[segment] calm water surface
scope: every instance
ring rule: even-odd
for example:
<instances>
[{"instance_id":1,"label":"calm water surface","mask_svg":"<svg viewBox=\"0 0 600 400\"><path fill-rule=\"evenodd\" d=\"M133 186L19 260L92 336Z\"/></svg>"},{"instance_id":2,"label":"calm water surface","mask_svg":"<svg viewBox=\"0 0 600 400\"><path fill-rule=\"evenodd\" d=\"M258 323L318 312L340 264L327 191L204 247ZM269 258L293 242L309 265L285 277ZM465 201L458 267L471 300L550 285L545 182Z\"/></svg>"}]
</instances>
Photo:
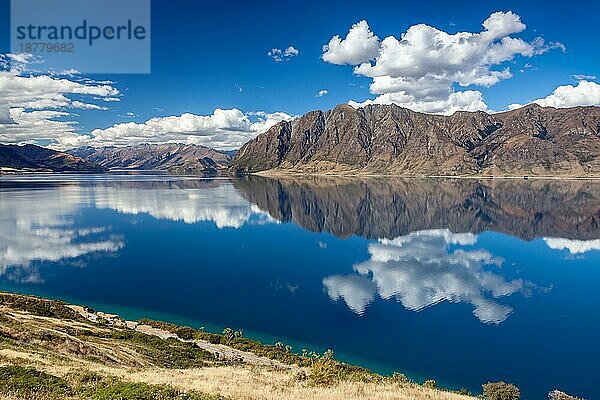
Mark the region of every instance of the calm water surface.
<instances>
[{"instance_id":1,"label":"calm water surface","mask_svg":"<svg viewBox=\"0 0 600 400\"><path fill-rule=\"evenodd\" d=\"M480 392L480 383L501 379L517 383L527 399L545 399L548 391L557 388L589 399L600 398L600 306L600 184L583 181L368 180L300 179L205 179L159 175L50 175L0 177L0 289L62 299L122 314L126 318L157 318L218 331L227 326L244 329L247 336L270 342L281 340L292 345L294 350L334 348L337 358L388 373L399 370L418 380L434 379L443 385Z\"/></svg>"}]
</instances>

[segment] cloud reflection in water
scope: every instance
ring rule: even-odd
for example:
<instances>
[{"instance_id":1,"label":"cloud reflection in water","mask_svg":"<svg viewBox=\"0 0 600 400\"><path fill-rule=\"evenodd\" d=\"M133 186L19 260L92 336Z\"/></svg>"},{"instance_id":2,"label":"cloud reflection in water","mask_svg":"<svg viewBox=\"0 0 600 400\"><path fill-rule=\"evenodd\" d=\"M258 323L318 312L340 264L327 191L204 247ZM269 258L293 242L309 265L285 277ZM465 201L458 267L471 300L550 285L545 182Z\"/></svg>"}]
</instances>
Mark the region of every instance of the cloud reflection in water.
<instances>
[{"instance_id":1,"label":"cloud reflection in water","mask_svg":"<svg viewBox=\"0 0 600 400\"><path fill-rule=\"evenodd\" d=\"M82 203L86 203L86 193L79 188L70 186L41 191L20 191L9 194L3 193L0 199L0 276L6 276L9 280L21 282L38 282L42 280L36 267L31 264L35 261L48 261L53 262L99 252L116 252L124 246L122 239L109 233L105 227L75 227L74 217Z\"/></svg>"},{"instance_id":2,"label":"cloud reflection in water","mask_svg":"<svg viewBox=\"0 0 600 400\"><path fill-rule=\"evenodd\" d=\"M586 253L590 251L596 250L596 251L600 250L600 239L590 240L578 240L555 237L547 237L543 239L547 246L554 250L568 250L571 255L576 255Z\"/></svg>"},{"instance_id":3,"label":"cloud reflection in water","mask_svg":"<svg viewBox=\"0 0 600 400\"><path fill-rule=\"evenodd\" d=\"M342 299L353 312L361 315L377 295L381 298L387 300L394 298L408 310L418 311L444 301L459 303L470 303L473 307L473 314L483 323L498 324L506 320L513 310L510 306L498 303L496 299L519 292L527 294L534 285L521 279L508 280L494 271L503 265L504 260L481 249L467 250L459 248L451 250L449 245L475 245L477 236L469 233L456 234L445 229L414 232L391 240L382 239L369 245L370 260L354 265L355 274L347 275L335 275L324 278L323 284L331 300Z\"/></svg>"},{"instance_id":4,"label":"cloud reflection in water","mask_svg":"<svg viewBox=\"0 0 600 400\"><path fill-rule=\"evenodd\" d=\"M9 185L0 194L0 275L12 281L27 282L39 282L43 281L34 262L57 262L95 253L115 253L125 246L124 236L112 233L108 226L81 226L77 218L85 208L110 209L123 214L147 214L154 218L191 224L206 221L212 222L219 228L239 228L246 224L257 224L278 223L266 213L240 196L230 183L195 180L151 181L99 180L88 186L81 181L55 182L41 190L37 187L26 187L36 181L25 178L25 188L17 185L18 191Z\"/></svg>"}]
</instances>

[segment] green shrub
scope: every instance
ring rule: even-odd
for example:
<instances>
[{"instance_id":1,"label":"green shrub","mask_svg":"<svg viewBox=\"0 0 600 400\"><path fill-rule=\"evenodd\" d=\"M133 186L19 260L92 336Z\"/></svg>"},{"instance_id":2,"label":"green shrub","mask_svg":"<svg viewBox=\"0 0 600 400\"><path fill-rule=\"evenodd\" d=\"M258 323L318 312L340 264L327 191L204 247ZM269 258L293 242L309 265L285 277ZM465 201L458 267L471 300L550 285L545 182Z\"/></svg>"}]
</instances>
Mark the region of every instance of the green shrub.
<instances>
[{"instance_id":1,"label":"green shrub","mask_svg":"<svg viewBox=\"0 0 600 400\"><path fill-rule=\"evenodd\" d=\"M200 339L208 341L214 344L220 344L221 335L203 332L203 326L200 331L188 326L180 326L166 322L147 319L140 319L137 323L144 325L148 325L174 334L184 340ZM231 335L235 335L234 331ZM244 332L240 330L239 332Z\"/></svg>"},{"instance_id":2,"label":"green shrub","mask_svg":"<svg viewBox=\"0 0 600 400\"><path fill-rule=\"evenodd\" d=\"M333 362L324 361L320 361L313 364L310 369L309 378L311 382L316 385L328 386L332 385L336 383L341 379L341 375L339 370Z\"/></svg>"},{"instance_id":3,"label":"green shrub","mask_svg":"<svg viewBox=\"0 0 600 400\"><path fill-rule=\"evenodd\" d=\"M228 327L223 330L222 334L226 339L231 340L235 337L235 333L234 330Z\"/></svg>"},{"instance_id":4,"label":"green shrub","mask_svg":"<svg viewBox=\"0 0 600 400\"><path fill-rule=\"evenodd\" d=\"M501 381L497 382L489 382L483 385L483 397L488 400L520 400L520 390L513 384L508 383Z\"/></svg>"},{"instance_id":5,"label":"green shrub","mask_svg":"<svg viewBox=\"0 0 600 400\"><path fill-rule=\"evenodd\" d=\"M165 400L178 398L180 392L173 388L168 386L160 385L152 386L145 383L139 383L119 382L99 388L92 394L91 398L95 400L112 400L116 399L123 400Z\"/></svg>"},{"instance_id":6,"label":"green shrub","mask_svg":"<svg viewBox=\"0 0 600 400\"><path fill-rule=\"evenodd\" d=\"M190 327L186 326L182 326L177 328L174 333L180 338L184 340L190 340L194 339L196 331L196 330Z\"/></svg>"},{"instance_id":7,"label":"green shrub","mask_svg":"<svg viewBox=\"0 0 600 400\"><path fill-rule=\"evenodd\" d=\"M409 383L410 381L408 377L405 374L397 372L393 372L391 376L387 377L388 381L395 383L402 384Z\"/></svg>"},{"instance_id":8,"label":"green shrub","mask_svg":"<svg viewBox=\"0 0 600 400\"><path fill-rule=\"evenodd\" d=\"M221 397L208 395L193 391L184 392L167 385L151 385L144 383L136 383L124 382L115 377L106 377L93 372L85 372L69 374L63 379L34 369L17 366L1 366L0 371L0 394L25 399L48 399L59 400L75 398L95 400L225 400Z\"/></svg>"},{"instance_id":9,"label":"green shrub","mask_svg":"<svg viewBox=\"0 0 600 400\"><path fill-rule=\"evenodd\" d=\"M0 369L0 392L7 395L11 395L24 398L42 397L55 399L68 397L71 393L69 385L61 378L30 368L18 366L2 366Z\"/></svg>"},{"instance_id":10,"label":"green shrub","mask_svg":"<svg viewBox=\"0 0 600 400\"><path fill-rule=\"evenodd\" d=\"M279 361L285 364L296 364L302 366L308 366L312 362L306 358L291 352L291 347L287 346L280 342L280 345L276 344L272 346L263 344L257 341L241 337L230 339L221 336L221 343L236 349L238 350L250 352L256 355Z\"/></svg>"},{"instance_id":11,"label":"green shrub","mask_svg":"<svg viewBox=\"0 0 600 400\"><path fill-rule=\"evenodd\" d=\"M218 334L203 332L196 332L196 338L202 340L204 340L210 343L215 344L220 344L221 342L222 336Z\"/></svg>"},{"instance_id":12,"label":"green shrub","mask_svg":"<svg viewBox=\"0 0 600 400\"><path fill-rule=\"evenodd\" d=\"M0 304L10 307L14 309L27 312L38 316L49 317L73 320L82 320L83 318L77 312L66 306L64 302L56 300L49 300L31 296L27 296L3 292L0 292Z\"/></svg>"},{"instance_id":13,"label":"green shrub","mask_svg":"<svg viewBox=\"0 0 600 400\"><path fill-rule=\"evenodd\" d=\"M322 359L325 360L333 360L334 356L334 351L330 349L327 349L324 353Z\"/></svg>"},{"instance_id":14,"label":"green shrub","mask_svg":"<svg viewBox=\"0 0 600 400\"><path fill-rule=\"evenodd\" d=\"M424 387L431 389L435 389L436 387L436 381L434 380L426 380L423 384Z\"/></svg>"},{"instance_id":15,"label":"green shrub","mask_svg":"<svg viewBox=\"0 0 600 400\"><path fill-rule=\"evenodd\" d=\"M91 381L83 382L81 378L77 393L86 399L97 400L225 400L220 396L213 396L200 393L193 390L185 392L167 385L153 385L142 383L125 382L113 377L100 377Z\"/></svg>"},{"instance_id":16,"label":"green shrub","mask_svg":"<svg viewBox=\"0 0 600 400\"><path fill-rule=\"evenodd\" d=\"M345 364L334 360L321 358L313 363L310 367L308 379L312 384L322 386L330 386L341 381L378 382L383 382L385 378L383 376L376 374L365 368Z\"/></svg>"},{"instance_id":17,"label":"green shrub","mask_svg":"<svg viewBox=\"0 0 600 400\"><path fill-rule=\"evenodd\" d=\"M97 372L86 371L81 373L68 375L71 381L74 381L81 385L94 384L100 382L102 382L105 378Z\"/></svg>"},{"instance_id":18,"label":"green shrub","mask_svg":"<svg viewBox=\"0 0 600 400\"><path fill-rule=\"evenodd\" d=\"M137 351L148 358L151 362L160 367L169 368L181 368L181 369L202 367L215 362L215 358L213 354L200 348L194 343L182 342L176 339L164 339L131 330L121 330L110 333L110 337L114 339L124 340L134 345Z\"/></svg>"}]
</instances>

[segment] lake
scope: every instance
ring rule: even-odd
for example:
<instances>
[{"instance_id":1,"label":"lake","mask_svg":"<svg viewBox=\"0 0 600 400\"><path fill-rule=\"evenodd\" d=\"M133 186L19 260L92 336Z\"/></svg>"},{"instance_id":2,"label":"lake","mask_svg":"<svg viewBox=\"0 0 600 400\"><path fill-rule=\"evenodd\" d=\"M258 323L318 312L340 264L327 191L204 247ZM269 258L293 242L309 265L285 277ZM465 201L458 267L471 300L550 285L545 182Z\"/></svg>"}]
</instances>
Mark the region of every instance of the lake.
<instances>
[{"instance_id":1,"label":"lake","mask_svg":"<svg viewBox=\"0 0 600 400\"><path fill-rule=\"evenodd\" d=\"M599 398L600 316L600 183L589 181L530 180L416 179L373 178L361 180L325 178L201 178L151 174L115 174L0 176L0 290L39 295L117 313L128 319L147 317L219 331L226 327L243 328L246 336L269 342L283 341L297 351L334 349L337 358L385 373L400 371L417 380L435 379L439 385L481 393L481 383L503 379L519 386L526 399L547 399L547 392L557 388L588 399Z\"/></svg>"}]
</instances>

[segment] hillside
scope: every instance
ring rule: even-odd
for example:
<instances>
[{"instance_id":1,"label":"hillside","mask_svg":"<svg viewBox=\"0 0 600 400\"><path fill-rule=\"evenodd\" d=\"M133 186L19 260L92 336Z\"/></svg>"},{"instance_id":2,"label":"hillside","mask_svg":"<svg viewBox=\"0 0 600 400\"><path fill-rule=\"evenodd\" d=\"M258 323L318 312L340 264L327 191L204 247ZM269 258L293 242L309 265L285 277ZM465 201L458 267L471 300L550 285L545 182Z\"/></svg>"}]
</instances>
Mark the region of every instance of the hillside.
<instances>
[{"instance_id":1,"label":"hillside","mask_svg":"<svg viewBox=\"0 0 600 400\"><path fill-rule=\"evenodd\" d=\"M371 105L357 109L347 105L340 105L329 111L312 111L292 121L283 121L244 145L233 160L231 167L233 172L305 173L419 175L484 175L507 176L540 175L565 176L600 176L600 107L546 108L534 104L515 110L494 114L482 112L457 112L450 116L423 114L393 105Z\"/></svg>"},{"instance_id":2,"label":"hillside","mask_svg":"<svg viewBox=\"0 0 600 400\"><path fill-rule=\"evenodd\" d=\"M412 382L403 375L384 376L334 360L331 353L319 354L312 352L304 356L292 353L283 344L267 345L242 337L241 331L226 330L220 335L155 321L125 321L117 316L52 300L0 292L0 398L10 399L179 400L359 400L369 393L369 398L384 400L426 399L431 400L469 400L475 397L435 388L434 380L422 385Z\"/></svg>"},{"instance_id":3,"label":"hillside","mask_svg":"<svg viewBox=\"0 0 600 400\"><path fill-rule=\"evenodd\" d=\"M77 156L30 144L21 146L17 145L4 145L0 144L0 169L7 170L41 171L46 172L101 172L106 169L93 162L87 161Z\"/></svg>"}]
</instances>

